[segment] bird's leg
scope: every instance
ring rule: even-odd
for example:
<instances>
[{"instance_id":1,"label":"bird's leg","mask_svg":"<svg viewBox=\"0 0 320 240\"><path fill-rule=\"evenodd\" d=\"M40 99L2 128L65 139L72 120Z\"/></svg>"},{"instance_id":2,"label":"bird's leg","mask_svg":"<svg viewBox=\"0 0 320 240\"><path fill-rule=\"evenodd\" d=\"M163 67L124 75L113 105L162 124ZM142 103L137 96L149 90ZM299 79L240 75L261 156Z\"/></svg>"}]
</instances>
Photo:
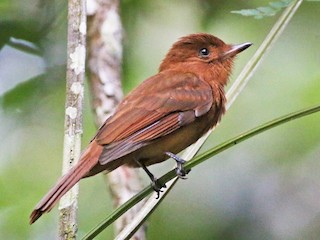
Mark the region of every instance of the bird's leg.
<instances>
[{"instance_id":1,"label":"bird's leg","mask_svg":"<svg viewBox=\"0 0 320 240\"><path fill-rule=\"evenodd\" d=\"M155 192L157 192L157 196L156 199L158 199L160 195L160 192L164 192L160 189L165 188L166 188L166 184L164 184L160 183L158 179L155 177L154 176L147 168L143 163L138 160L135 159L136 163L145 171L151 180L151 185Z\"/></svg>"},{"instance_id":2,"label":"bird's leg","mask_svg":"<svg viewBox=\"0 0 320 240\"><path fill-rule=\"evenodd\" d=\"M187 179L186 175L192 170L186 170L183 165L186 161L178 156L170 152L165 152L165 154L175 160L177 164L176 173L179 178L183 179Z\"/></svg>"}]
</instances>

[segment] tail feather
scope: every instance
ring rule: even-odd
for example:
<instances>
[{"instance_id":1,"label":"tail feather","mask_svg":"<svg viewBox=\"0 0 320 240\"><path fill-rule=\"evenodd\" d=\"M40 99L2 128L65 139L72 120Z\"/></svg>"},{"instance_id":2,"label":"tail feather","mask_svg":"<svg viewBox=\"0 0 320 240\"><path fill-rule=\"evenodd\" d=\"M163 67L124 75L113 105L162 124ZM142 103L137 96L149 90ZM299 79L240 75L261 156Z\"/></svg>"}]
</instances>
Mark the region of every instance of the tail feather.
<instances>
[{"instance_id":1,"label":"tail feather","mask_svg":"<svg viewBox=\"0 0 320 240\"><path fill-rule=\"evenodd\" d=\"M30 216L30 224L34 223L43 213L48 212L52 209L64 194L68 191L83 177L98 163L98 160L103 148L94 141L93 141L82 155L78 163L74 167L70 169L68 173L61 177L56 184L42 199L36 206Z\"/></svg>"}]
</instances>

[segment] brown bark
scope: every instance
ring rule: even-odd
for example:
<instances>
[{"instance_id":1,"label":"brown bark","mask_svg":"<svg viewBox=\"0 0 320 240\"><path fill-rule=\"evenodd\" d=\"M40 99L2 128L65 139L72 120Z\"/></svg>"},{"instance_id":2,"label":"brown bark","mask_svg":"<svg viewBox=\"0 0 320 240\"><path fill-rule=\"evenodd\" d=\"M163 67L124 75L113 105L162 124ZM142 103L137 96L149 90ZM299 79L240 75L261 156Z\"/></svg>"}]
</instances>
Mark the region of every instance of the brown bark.
<instances>
[{"instance_id":1,"label":"brown bark","mask_svg":"<svg viewBox=\"0 0 320 240\"><path fill-rule=\"evenodd\" d=\"M90 74L90 85L92 93L92 107L95 114L95 121L97 126L100 126L113 112L115 108L121 100L123 95L121 84L122 41L123 32L119 12L119 0L90 0L88 3L88 12L89 18L88 24L89 28L88 37L89 50L88 61L88 67ZM110 189L115 207L119 206L133 196L142 188L139 176L137 170L123 166L106 175L107 183ZM117 234L135 217L135 213L140 209L141 204L130 210L116 222L115 234ZM142 227L131 239L145 239L145 228Z\"/></svg>"}]
</instances>

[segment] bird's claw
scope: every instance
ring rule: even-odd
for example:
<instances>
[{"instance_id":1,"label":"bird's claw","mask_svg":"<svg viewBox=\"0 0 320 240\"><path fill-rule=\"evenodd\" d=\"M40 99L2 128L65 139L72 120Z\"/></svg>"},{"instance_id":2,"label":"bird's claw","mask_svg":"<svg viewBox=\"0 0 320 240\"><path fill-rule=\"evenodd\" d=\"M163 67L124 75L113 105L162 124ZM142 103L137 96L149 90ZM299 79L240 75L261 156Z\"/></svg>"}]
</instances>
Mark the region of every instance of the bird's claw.
<instances>
[{"instance_id":1,"label":"bird's claw","mask_svg":"<svg viewBox=\"0 0 320 240\"><path fill-rule=\"evenodd\" d=\"M166 188L166 184L164 184L160 183L158 179L157 178L153 178L152 181L151 185L153 189L157 194L156 200L157 199L159 199L161 191L162 192L164 191L160 189L165 188Z\"/></svg>"}]
</instances>

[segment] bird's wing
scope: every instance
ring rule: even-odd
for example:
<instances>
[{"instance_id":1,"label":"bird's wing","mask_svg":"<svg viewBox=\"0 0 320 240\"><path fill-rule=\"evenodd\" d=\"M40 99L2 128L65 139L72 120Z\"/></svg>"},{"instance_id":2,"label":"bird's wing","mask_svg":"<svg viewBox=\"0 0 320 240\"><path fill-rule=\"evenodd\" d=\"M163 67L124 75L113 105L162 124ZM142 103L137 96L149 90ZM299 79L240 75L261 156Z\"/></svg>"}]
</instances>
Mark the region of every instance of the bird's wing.
<instances>
[{"instance_id":1,"label":"bird's wing","mask_svg":"<svg viewBox=\"0 0 320 240\"><path fill-rule=\"evenodd\" d=\"M148 79L126 97L123 102L119 105L114 115L106 121L99 130L95 138L99 145L105 145L109 156L104 160L100 159L100 163L104 164L110 160L118 158L135 150L150 141L159 137L166 135L191 122L196 118L208 112L212 105L213 101L212 90L209 84L201 80L193 74L189 73L172 74L169 70L158 74ZM112 151L115 155L111 154Z\"/></svg>"}]
</instances>

